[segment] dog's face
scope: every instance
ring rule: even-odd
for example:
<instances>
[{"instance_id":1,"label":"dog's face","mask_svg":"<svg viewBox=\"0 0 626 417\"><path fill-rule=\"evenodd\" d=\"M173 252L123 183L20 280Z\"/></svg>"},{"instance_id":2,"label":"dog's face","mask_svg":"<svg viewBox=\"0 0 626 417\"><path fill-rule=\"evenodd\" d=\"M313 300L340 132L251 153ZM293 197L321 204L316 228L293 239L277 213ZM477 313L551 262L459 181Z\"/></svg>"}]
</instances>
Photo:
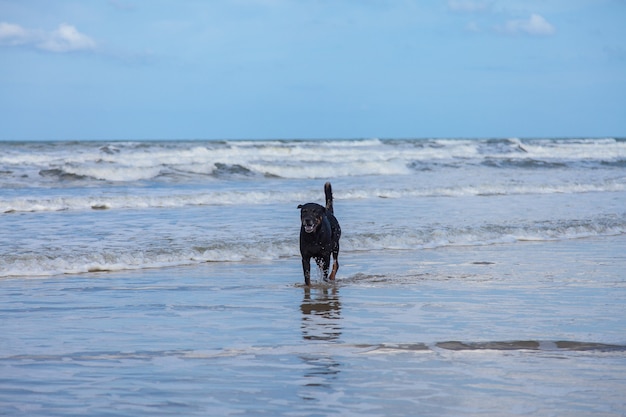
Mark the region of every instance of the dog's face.
<instances>
[{"instance_id":1,"label":"dog's face","mask_svg":"<svg viewBox=\"0 0 626 417\"><path fill-rule=\"evenodd\" d=\"M301 223L303 228L306 233L311 233L315 231L321 223L326 210L323 206L315 203L308 203L303 205L299 205L298 208L301 209Z\"/></svg>"}]
</instances>

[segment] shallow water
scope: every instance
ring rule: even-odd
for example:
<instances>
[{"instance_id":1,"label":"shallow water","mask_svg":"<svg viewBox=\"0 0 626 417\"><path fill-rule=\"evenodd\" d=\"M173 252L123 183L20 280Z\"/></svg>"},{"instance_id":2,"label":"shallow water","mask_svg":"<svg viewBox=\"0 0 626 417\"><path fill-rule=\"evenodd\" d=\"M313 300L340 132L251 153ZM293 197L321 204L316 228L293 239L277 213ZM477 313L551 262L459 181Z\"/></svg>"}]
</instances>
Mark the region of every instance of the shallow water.
<instances>
[{"instance_id":1,"label":"shallow water","mask_svg":"<svg viewBox=\"0 0 626 417\"><path fill-rule=\"evenodd\" d=\"M626 239L622 237L462 248L351 254L344 257L340 278L335 284L319 284L307 289L302 284L298 257L262 263L211 263L190 267L68 276L40 279L5 279L0 294L3 335L0 345L0 405L3 414L54 415L448 415L623 415L626 386L626 284L623 277L626 255L609 248L625 247Z\"/></svg>"}]
</instances>

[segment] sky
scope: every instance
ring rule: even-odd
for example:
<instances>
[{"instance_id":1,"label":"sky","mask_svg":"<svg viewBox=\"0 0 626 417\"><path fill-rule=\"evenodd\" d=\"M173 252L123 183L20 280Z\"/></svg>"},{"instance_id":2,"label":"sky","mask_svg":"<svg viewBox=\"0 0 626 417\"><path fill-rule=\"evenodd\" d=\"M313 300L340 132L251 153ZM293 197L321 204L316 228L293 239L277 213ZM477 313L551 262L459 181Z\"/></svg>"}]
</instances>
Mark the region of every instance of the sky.
<instances>
[{"instance_id":1,"label":"sky","mask_svg":"<svg viewBox=\"0 0 626 417\"><path fill-rule=\"evenodd\" d=\"M266 139L401 138L626 137L626 0L132 0L0 0L0 140Z\"/></svg>"}]
</instances>

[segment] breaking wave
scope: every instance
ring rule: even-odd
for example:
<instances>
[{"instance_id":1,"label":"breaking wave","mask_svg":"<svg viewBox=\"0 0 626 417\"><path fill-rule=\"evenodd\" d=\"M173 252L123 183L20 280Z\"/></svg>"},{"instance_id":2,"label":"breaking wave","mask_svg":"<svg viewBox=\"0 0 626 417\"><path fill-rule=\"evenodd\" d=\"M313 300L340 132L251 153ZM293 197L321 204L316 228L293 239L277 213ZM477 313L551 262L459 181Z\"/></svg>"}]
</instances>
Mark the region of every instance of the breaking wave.
<instances>
[{"instance_id":1,"label":"breaking wave","mask_svg":"<svg viewBox=\"0 0 626 417\"><path fill-rule=\"evenodd\" d=\"M332 172L333 177L376 175L410 175L416 171L435 170L440 166L481 165L494 168L554 169L575 165L624 167L626 163L626 140L608 138L604 139L534 140L507 139L487 140L383 140L247 141L113 142L109 143L87 142L13 143L0 144L0 187L30 187L57 184L67 185L103 181L118 183L144 181L172 181L179 182L217 179L230 177L323 178Z\"/></svg>"},{"instance_id":2,"label":"breaking wave","mask_svg":"<svg viewBox=\"0 0 626 417\"><path fill-rule=\"evenodd\" d=\"M145 236L143 241L134 246L109 247L101 245L82 247L79 243L70 247L61 243L44 248L39 252L7 253L0 257L0 277L33 276L46 276L95 272L146 269L199 264L207 262L251 262L268 261L299 256L297 237L292 232L270 238L266 236L240 238L235 237L199 243L201 236L189 237L175 245L155 236ZM487 224L474 227L428 227L413 229L405 227L395 230L389 228L379 232L359 231L342 235L342 253L369 251L429 249L460 246L480 246L530 241L554 241L626 234L626 216L617 217L603 217L593 219L538 223L514 226L493 224Z\"/></svg>"},{"instance_id":3,"label":"breaking wave","mask_svg":"<svg viewBox=\"0 0 626 417\"><path fill-rule=\"evenodd\" d=\"M140 193L127 193L111 192L109 196L99 192L91 194L87 189L84 195L35 196L23 197L0 197L0 213L61 211L74 210L176 208L195 206L212 206L245 204L250 205L268 204L268 202L289 204L294 202L318 200L320 191L229 190L182 192L170 192L166 194L160 194L152 190L144 195ZM403 188L373 188L345 189L336 191L335 197L343 200L382 199L394 199L424 197L453 197L476 196L591 193L598 192L617 192L626 190L626 180L618 178L597 182L581 182L565 184L523 184L515 185L494 183L490 184L439 187L417 186L411 189Z\"/></svg>"}]
</instances>

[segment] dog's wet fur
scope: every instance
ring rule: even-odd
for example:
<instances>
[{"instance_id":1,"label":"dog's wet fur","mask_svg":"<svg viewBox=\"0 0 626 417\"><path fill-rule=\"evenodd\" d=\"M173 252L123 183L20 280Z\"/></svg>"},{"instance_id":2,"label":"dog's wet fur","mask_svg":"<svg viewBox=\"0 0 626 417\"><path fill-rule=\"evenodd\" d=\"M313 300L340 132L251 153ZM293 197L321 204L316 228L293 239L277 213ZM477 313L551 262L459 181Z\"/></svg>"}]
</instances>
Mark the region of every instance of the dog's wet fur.
<instances>
[{"instance_id":1,"label":"dog's wet fur","mask_svg":"<svg viewBox=\"0 0 626 417\"><path fill-rule=\"evenodd\" d=\"M337 220L334 215L332 189L331 185L328 181L324 187L326 202L326 207L316 203L308 203L297 206L301 211L300 248L304 275L305 285L310 286L310 260L313 258L322 271L324 281L334 280L338 269L339 240L341 235L341 229ZM333 266L329 276L331 254L333 259Z\"/></svg>"}]
</instances>

